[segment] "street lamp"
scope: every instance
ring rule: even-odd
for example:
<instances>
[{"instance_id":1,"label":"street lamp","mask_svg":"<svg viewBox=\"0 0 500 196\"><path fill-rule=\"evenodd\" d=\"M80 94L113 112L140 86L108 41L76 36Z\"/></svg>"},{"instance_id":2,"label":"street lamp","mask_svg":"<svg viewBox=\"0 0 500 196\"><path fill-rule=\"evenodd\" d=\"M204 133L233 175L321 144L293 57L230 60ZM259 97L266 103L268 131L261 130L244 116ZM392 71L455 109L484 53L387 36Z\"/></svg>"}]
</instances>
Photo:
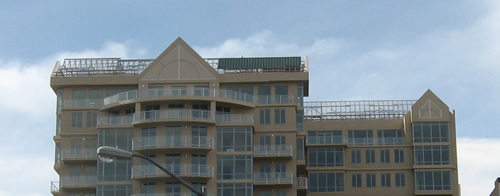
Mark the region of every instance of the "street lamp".
<instances>
[{"instance_id":1,"label":"street lamp","mask_svg":"<svg viewBox=\"0 0 500 196\"><path fill-rule=\"evenodd\" d=\"M118 159L125 160L131 160L133 156L134 157L138 157L146 160L150 162L156 166L176 180L198 195L199 196L204 196L206 195L202 192L201 192L185 181L156 162L150 158L140 154L108 146L102 146L97 149L97 155L102 162L108 163L113 162L113 161Z\"/></svg>"}]
</instances>

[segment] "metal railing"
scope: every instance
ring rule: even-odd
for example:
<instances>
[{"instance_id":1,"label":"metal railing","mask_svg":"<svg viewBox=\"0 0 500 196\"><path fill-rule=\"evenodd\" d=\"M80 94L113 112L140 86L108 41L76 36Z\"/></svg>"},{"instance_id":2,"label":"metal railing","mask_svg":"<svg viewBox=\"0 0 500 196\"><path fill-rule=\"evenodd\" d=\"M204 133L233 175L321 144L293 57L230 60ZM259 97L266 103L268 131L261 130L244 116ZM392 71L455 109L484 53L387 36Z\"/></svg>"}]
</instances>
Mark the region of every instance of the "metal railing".
<instances>
[{"instance_id":1,"label":"metal railing","mask_svg":"<svg viewBox=\"0 0 500 196\"><path fill-rule=\"evenodd\" d=\"M219 60L221 58L205 58L204 60L220 74L224 74L245 73L253 73L274 72L308 72L308 57L306 57L301 60L301 62L300 66L294 66L278 68L269 68L247 69L239 69L235 68L231 69L220 69L218 68Z\"/></svg>"},{"instance_id":2,"label":"metal railing","mask_svg":"<svg viewBox=\"0 0 500 196\"><path fill-rule=\"evenodd\" d=\"M134 194L130 196L198 196L194 193L190 192L184 192L180 193L150 193ZM204 195L208 196L215 196L215 194L211 193L207 194Z\"/></svg>"},{"instance_id":3,"label":"metal railing","mask_svg":"<svg viewBox=\"0 0 500 196\"><path fill-rule=\"evenodd\" d=\"M178 176L187 177L214 177L214 167L210 165L198 164L169 164L165 166L165 168ZM154 165L142 165L138 166L132 166L132 177L135 178L158 177L168 177L170 176Z\"/></svg>"},{"instance_id":4,"label":"metal railing","mask_svg":"<svg viewBox=\"0 0 500 196\"><path fill-rule=\"evenodd\" d=\"M362 119L402 119L416 102L416 100L369 100L365 101L320 101L304 102L304 118L311 120L339 120Z\"/></svg>"},{"instance_id":5,"label":"metal railing","mask_svg":"<svg viewBox=\"0 0 500 196\"><path fill-rule=\"evenodd\" d=\"M83 58L79 59L65 59L62 64L59 62L57 62L52 74L53 77L71 77L82 76L105 75L136 75L140 73L155 60L153 59L129 59L123 60L119 58Z\"/></svg>"},{"instance_id":6,"label":"metal railing","mask_svg":"<svg viewBox=\"0 0 500 196\"><path fill-rule=\"evenodd\" d=\"M222 123L220 124L227 123L253 123L254 121L254 115L252 114L217 114L216 113L215 118L216 123Z\"/></svg>"},{"instance_id":7,"label":"metal railing","mask_svg":"<svg viewBox=\"0 0 500 196\"><path fill-rule=\"evenodd\" d=\"M67 100L63 100L63 108L79 108L77 107L84 108L96 108L101 106L105 103L103 103L103 99L65 99Z\"/></svg>"},{"instance_id":8,"label":"metal railing","mask_svg":"<svg viewBox=\"0 0 500 196\"><path fill-rule=\"evenodd\" d=\"M308 178L306 177L297 177L297 189L308 189Z\"/></svg>"},{"instance_id":9,"label":"metal railing","mask_svg":"<svg viewBox=\"0 0 500 196\"><path fill-rule=\"evenodd\" d=\"M294 149L292 145L288 145L255 145L254 148L254 156L257 157L292 157Z\"/></svg>"},{"instance_id":10,"label":"metal railing","mask_svg":"<svg viewBox=\"0 0 500 196\"><path fill-rule=\"evenodd\" d=\"M135 121L148 120L182 119L203 120L214 120L213 117L213 112L205 110L187 109L168 109L164 110L155 110L140 112L136 113L135 117Z\"/></svg>"},{"instance_id":11,"label":"metal railing","mask_svg":"<svg viewBox=\"0 0 500 196\"><path fill-rule=\"evenodd\" d=\"M153 136L149 137L132 138L132 149L135 150L145 149L164 148L193 148L214 149L214 141L213 137L201 136Z\"/></svg>"},{"instance_id":12,"label":"metal railing","mask_svg":"<svg viewBox=\"0 0 500 196\"><path fill-rule=\"evenodd\" d=\"M258 185L287 184L293 184L294 177L292 172L260 172L258 173L254 173L254 184Z\"/></svg>"},{"instance_id":13,"label":"metal railing","mask_svg":"<svg viewBox=\"0 0 500 196\"><path fill-rule=\"evenodd\" d=\"M385 137L381 138L377 138L377 145L403 145L405 142L404 143L405 139L404 137Z\"/></svg>"},{"instance_id":14,"label":"metal railing","mask_svg":"<svg viewBox=\"0 0 500 196\"><path fill-rule=\"evenodd\" d=\"M277 95L273 96L267 95L257 95L257 104L294 104L294 96L292 95Z\"/></svg>"},{"instance_id":15,"label":"metal railing","mask_svg":"<svg viewBox=\"0 0 500 196\"><path fill-rule=\"evenodd\" d=\"M71 188L90 187L95 187L97 179L95 175L83 175L81 176L61 176L60 179L60 188Z\"/></svg>"},{"instance_id":16,"label":"metal railing","mask_svg":"<svg viewBox=\"0 0 500 196\"><path fill-rule=\"evenodd\" d=\"M63 161L70 160L93 160L97 159L97 154L96 156L97 148L72 148L70 149L66 149L62 150L62 159Z\"/></svg>"},{"instance_id":17,"label":"metal railing","mask_svg":"<svg viewBox=\"0 0 500 196\"><path fill-rule=\"evenodd\" d=\"M97 121L97 125L107 125L105 126L114 125L131 125L134 120L134 115L136 114L131 114L129 115L115 115L117 116L112 115L102 116L98 116Z\"/></svg>"},{"instance_id":18,"label":"metal railing","mask_svg":"<svg viewBox=\"0 0 500 196\"><path fill-rule=\"evenodd\" d=\"M59 181L52 181L51 184L51 193L59 193Z\"/></svg>"},{"instance_id":19,"label":"metal railing","mask_svg":"<svg viewBox=\"0 0 500 196\"><path fill-rule=\"evenodd\" d=\"M307 139L307 144L345 144L346 142L346 141L345 137L341 136L308 136Z\"/></svg>"},{"instance_id":20,"label":"metal railing","mask_svg":"<svg viewBox=\"0 0 500 196\"><path fill-rule=\"evenodd\" d=\"M362 146L369 145L374 145L374 139L372 138L348 138L348 145L358 145Z\"/></svg>"}]
</instances>

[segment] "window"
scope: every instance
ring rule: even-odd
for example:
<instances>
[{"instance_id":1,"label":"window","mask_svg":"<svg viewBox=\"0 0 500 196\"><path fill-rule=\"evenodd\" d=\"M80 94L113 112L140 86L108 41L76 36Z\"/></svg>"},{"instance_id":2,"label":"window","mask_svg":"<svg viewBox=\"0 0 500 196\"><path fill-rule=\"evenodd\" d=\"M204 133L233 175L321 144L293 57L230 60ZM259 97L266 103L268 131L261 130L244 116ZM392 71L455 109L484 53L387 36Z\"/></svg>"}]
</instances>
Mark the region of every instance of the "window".
<instances>
[{"instance_id":1,"label":"window","mask_svg":"<svg viewBox=\"0 0 500 196\"><path fill-rule=\"evenodd\" d=\"M208 85L204 85L202 86L194 86L194 95L197 96L209 96L209 87Z\"/></svg>"},{"instance_id":2,"label":"window","mask_svg":"<svg viewBox=\"0 0 500 196\"><path fill-rule=\"evenodd\" d=\"M344 148L342 147L312 147L308 148L308 166L311 167L327 167L344 166Z\"/></svg>"},{"instance_id":3,"label":"window","mask_svg":"<svg viewBox=\"0 0 500 196\"><path fill-rule=\"evenodd\" d=\"M99 107L103 105L103 90L101 89L93 89L89 90L89 97L90 95L89 106L92 107Z\"/></svg>"},{"instance_id":4,"label":"window","mask_svg":"<svg viewBox=\"0 0 500 196\"><path fill-rule=\"evenodd\" d=\"M298 138L296 139L297 147L297 160L305 160L304 153L304 138Z\"/></svg>"},{"instance_id":5,"label":"window","mask_svg":"<svg viewBox=\"0 0 500 196\"><path fill-rule=\"evenodd\" d=\"M308 131L308 143L311 144L338 144L343 143L342 131Z\"/></svg>"},{"instance_id":6,"label":"window","mask_svg":"<svg viewBox=\"0 0 500 196\"><path fill-rule=\"evenodd\" d=\"M353 164L357 164L361 163L361 151L359 150L352 150L351 153L351 163Z\"/></svg>"},{"instance_id":7,"label":"window","mask_svg":"<svg viewBox=\"0 0 500 196\"><path fill-rule=\"evenodd\" d=\"M371 174L366 174L366 186L370 188L371 187L376 187L376 174L370 173Z\"/></svg>"},{"instance_id":8,"label":"window","mask_svg":"<svg viewBox=\"0 0 500 196\"><path fill-rule=\"evenodd\" d=\"M183 138L181 135L182 127L180 126L167 126L166 129L166 140L167 138L166 144L167 146L178 147L183 146L181 145L185 144L184 140L181 138Z\"/></svg>"},{"instance_id":9,"label":"window","mask_svg":"<svg viewBox=\"0 0 500 196\"><path fill-rule=\"evenodd\" d=\"M252 155L217 155L217 179L223 179L221 180L230 179L252 179L252 173L253 175L252 166Z\"/></svg>"},{"instance_id":10,"label":"window","mask_svg":"<svg viewBox=\"0 0 500 196\"><path fill-rule=\"evenodd\" d=\"M390 163L390 155L389 150L385 149L386 150L380 150L380 162L383 163Z\"/></svg>"},{"instance_id":11,"label":"window","mask_svg":"<svg viewBox=\"0 0 500 196\"><path fill-rule=\"evenodd\" d=\"M208 146L207 131L207 127L196 126L192 126L192 146L199 147L206 147Z\"/></svg>"},{"instance_id":12,"label":"window","mask_svg":"<svg viewBox=\"0 0 500 196\"><path fill-rule=\"evenodd\" d=\"M275 191L275 196L287 196L286 191L284 190L279 190Z\"/></svg>"},{"instance_id":13,"label":"window","mask_svg":"<svg viewBox=\"0 0 500 196\"><path fill-rule=\"evenodd\" d=\"M261 191L260 193L259 191L259 196L271 196L271 191Z\"/></svg>"},{"instance_id":14,"label":"window","mask_svg":"<svg viewBox=\"0 0 500 196\"><path fill-rule=\"evenodd\" d=\"M258 103L261 104L270 104L271 102L271 87L269 86L259 86L258 89Z\"/></svg>"},{"instance_id":15,"label":"window","mask_svg":"<svg viewBox=\"0 0 500 196\"><path fill-rule=\"evenodd\" d=\"M181 170L181 155L179 154L167 154L165 164L166 162L166 168L170 171L175 174L180 174Z\"/></svg>"},{"instance_id":16,"label":"window","mask_svg":"<svg viewBox=\"0 0 500 196\"><path fill-rule=\"evenodd\" d=\"M270 109L261 109L260 112L259 121L261 125L266 124L270 124Z\"/></svg>"},{"instance_id":17,"label":"window","mask_svg":"<svg viewBox=\"0 0 500 196\"><path fill-rule=\"evenodd\" d=\"M404 150L400 149L395 149L394 151L395 159L395 163L404 163Z\"/></svg>"},{"instance_id":18,"label":"window","mask_svg":"<svg viewBox=\"0 0 500 196\"><path fill-rule=\"evenodd\" d=\"M404 140L403 131L401 130L378 130L377 133L377 144L380 145L400 145L404 144Z\"/></svg>"},{"instance_id":19,"label":"window","mask_svg":"<svg viewBox=\"0 0 500 196\"><path fill-rule=\"evenodd\" d=\"M349 145L373 145L373 131L371 130L351 130L349 131L348 132L348 139Z\"/></svg>"},{"instance_id":20,"label":"window","mask_svg":"<svg viewBox=\"0 0 500 196\"><path fill-rule=\"evenodd\" d=\"M170 194L173 195L180 195L181 191L181 184L179 183L165 183L165 192ZM155 193L154 191L153 193Z\"/></svg>"},{"instance_id":21,"label":"window","mask_svg":"<svg viewBox=\"0 0 500 196\"><path fill-rule=\"evenodd\" d=\"M157 145L156 128L157 127L145 127L147 128L142 128L141 135L142 135L141 140L139 144L134 144L142 148L154 147Z\"/></svg>"},{"instance_id":22,"label":"window","mask_svg":"<svg viewBox=\"0 0 500 196\"><path fill-rule=\"evenodd\" d=\"M86 90L73 90L72 93L72 106L75 107L82 107L86 105Z\"/></svg>"},{"instance_id":23,"label":"window","mask_svg":"<svg viewBox=\"0 0 500 196\"><path fill-rule=\"evenodd\" d=\"M56 143L55 146L55 164L59 164L61 160L61 150L60 143Z\"/></svg>"},{"instance_id":24,"label":"window","mask_svg":"<svg viewBox=\"0 0 500 196\"><path fill-rule=\"evenodd\" d=\"M56 136L60 135L62 127L61 129L61 126L62 122L61 115L56 115Z\"/></svg>"},{"instance_id":25,"label":"window","mask_svg":"<svg viewBox=\"0 0 500 196\"><path fill-rule=\"evenodd\" d=\"M309 173L309 191L312 192L343 192L344 190L344 173Z\"/></svg>"},{"instance_id":26,"label":"window","mask_svg":"<svg viewBox=\"0 0 500 196\"><path fill-rule=\"evenodd\" d=\"M414 148L415 164L418 165L445 165L450 164L450 151L449 146L415 146Z\"/></svg>"},{"instance_id":27,"label":"window","mask_svg":"<svg viewBox=\"0 0 500 196\"><path fill-rule=\"evenodd\" d=\"M217 151L222 152L245 151L252 151L252 127L222 127L224 128L219 127L217 130Z\"/></svg>"},{"instance_id":28,"label":"window","mask_svg":"<svg viewBox=\"0 0 500 196\"><path fill-rule=\"evenodd\" d=\"M98 181L126 181L131 179L131 171L132 161L128 160L117 160L111 163L105 163L98 160L98 168L97 173ZM131 129L108 129L106 130L98 130L98 146L114 146L128 151L132 150L131 140L135 132Z\"/></svg>"},{"instance_id":29,"label":"window","mask_svg":"<svg viewBox=\"0 0 500 196\"><path fill-rule=\"evenodd\" d=\"M83 114L82 112L72 112L72 128L82 128Z\"/></svg>"},{"instance_id":30,"label":"window","mask_svg":"<svg viewBox=\"0 0 500 196\"><path fill-rule=\"evenodd\" d=\"M449 142L449 135L448 122L417 122L413 123L413 137L415 143L428 142Z\"/></svg>"},{"instance_id":31,"label":"window","mask_svg":"<svg viewBox=\"0 0 500 196\"><path fill-rule=\"evenodd\" d=\"M159 109L160 111L160 105L149 105L145 107L145 113L144 111L145 116L145 119L155 119L160 118L160 114Z\"/></svg>"},{"instance_id":32,"label":"window","mask_svg":"<svg viewBox=\"0 0 500 196\"><path fill-rule=\"evenodd\" d=\"M304 130L304 123L303 125L304 117L304 111L302 110L297 110L296 113L296 124L298 132L303 132Z\"/></svg>"},{"instance_id":33,"label":"window","mask_svg":"<svg viewBox=\"0 0 500 196\"><path fill-rule=\"evenodd\" d=\"M297 102L298 100L297 106L302 107L303 105L303 93L304 95L303 88L303 84L297 84Z\"/></svg>"},{"instance_id":34,"label":"window","mask_svg":"<svg viewBox=\"0 0 500 196\"><path fill-rule=\"evenodd\" d=\"M384 187L389 187L391 186L391 182L390 173L385 173L381 174L381 186Z\"/></svg>"},{"instance_id":35,"label":"window","mask_svg":"<svg viewBox=\"0 0 500 196\"><path fill-rule=\"evenodd\" d=\"M156 192L155 189L155 183L143 183L145 184L141 184L141 193L146 194L151 194Z\"/></svg>"},{"instance_id":36,"label":"window","mask_svg":"<svg viewBox=\"0 0 500 196\"><path fill-rule=\"evenodd\" d=\"M365 150L365 157L366 163L375 163L375 151L373 150Z\"/></svg>"},{"instance_id":37,"label":"window","mask_svg":"<svg viewBox=\"0 0 500 196\"><path fill-rule=\"evenodd\" d=\"M275 124L285 124L285 109L275 109Z\"/></svg>"},{"instance_id":38,"label":"window","mask_svg":"<svg viewBox=\"0 0 500 196\"><path fill-rule=\"evenodd\" d=\"M396 187L404 187L405 185L405 174L403 173L396 173L395 175Z\"/></svg>"},{"instance_id":39,"label":"window","mask_svg":"<svg viewBox=\"0 0 500 196\"><path fill-rule=\"evenodd\" d=\"M253 184L249 183L218 183L217 186L217 196L253 196Z\"/></svg>"},{"instance_id":40,"label":"window","mask_svg":"<svg viewBox=\"0 0 500 196\"><path fill-rule=\"evenodd\" d=\"M275 86L276 103L289 103L288 88L288 86Z\"/></svg>"},{"instance_id":41,"label":"window","mask_svg":"<svg viewBox=\"0 0 500 196\"><path fill-rule=\"evenodd\" d=\"M86 115L86 127L89 128L95 128L97 124L97 112L87 112Z\"/></svg>"},{"instance_id":42,"label":"window","mask_svg":"<svg viewBox=\"0 0 500 196\"><path fill-rule=\"evenodd\" d=\"M56 92L57 97L56 108L57 111L61 111L61 109L63 105L64 99L63 94L64 90L62 89L57 89Z\"/></svg>"},{"instance_id":43,"label":"window","mask_svg":"<svg viewBox=\"0 0 500 196\"><path fill-rule=\"evenodd\" d=\"M203 176L207 174L207 159L206 155L200 155L194 154L192 155L191 156L191 172L196 175Z\"/></svg>"},{"instance_id":44,"label":"window","mask_svg":"<svg viewBox=\"0 0 500 196\"><path fill-rule=\"evenodd\" d=\"M415 178L416 190L424 191L431 190L451 190L451 175L450 171L416 171L415 174Z\"/></svg>"},{"instance_id":45,"label":"window","mask_svg":"<svg viewBox=\"0 0 500 196\"><path fill-rule=\"evenodd\" d=\"M187 87L185 86L173 86L172 89L172 96L179 96L186 95L187 93Z\"/></svg>"},{"instance_id":46,"label":"window","mask_svg":"<svg viewBox=\"0 0 500 196\"><path fill-rule=\"evenodd\" d=\"M233 99L249 102L253 102L253 87L251 86L245 86L241 87L231 87L227 88L226 95L226 97Z\"/></svg>"},{"instance_id":47,"label":"window","mask_svg":"<svg viewBox=\"0 0 500 196\"><path fill-rule=\"evenodd\" d=\"M192 117L195 118L209 118L208 105L204 104L193 104L192 107Z\"/></svg>"},{"instance_id":48,"label":"window","mask_svg":"<svg viewBox=\"0 0 500 196\"><path fill-rule=\"evenodd\" d=\"M97 196L115 196L132 195L132 185L98 185L97 188Z\"/></svg>"},{"instance_id":49,"label":"window","mask_svg":"<svg viewBox=\"0 0 500 196\"><path fill-rule=\"evenodd\" d=\"M352 187L357 188L358 188L362 187L362 183L361 185L362 179L361 174L353 174L351 175L352 183Z\"/></svg>"}]
</instances>

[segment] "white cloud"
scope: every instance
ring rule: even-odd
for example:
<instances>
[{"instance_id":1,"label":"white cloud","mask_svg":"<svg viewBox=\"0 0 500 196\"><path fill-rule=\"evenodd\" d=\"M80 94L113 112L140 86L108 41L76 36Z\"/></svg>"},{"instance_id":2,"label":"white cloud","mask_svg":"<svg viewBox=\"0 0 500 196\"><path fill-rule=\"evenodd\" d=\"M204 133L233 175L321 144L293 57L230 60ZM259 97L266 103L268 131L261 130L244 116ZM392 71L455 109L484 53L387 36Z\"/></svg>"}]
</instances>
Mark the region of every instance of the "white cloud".
<instances>
[{"instance_id":1,"label":"white cloud","mask_svg":"<svg viewBox=\"0 0 500 196\"><path fill-rule=\"evenodd\" d=\"M462 195L466 196L471 195L489 195L494 187L494 182L500 175L500 152L499 143L500 145L500 139L495 139L481 138L477 139L473 138L459 138L457 142L459 165L459 180L461 185Z\"/></svg>"}]
</instances>

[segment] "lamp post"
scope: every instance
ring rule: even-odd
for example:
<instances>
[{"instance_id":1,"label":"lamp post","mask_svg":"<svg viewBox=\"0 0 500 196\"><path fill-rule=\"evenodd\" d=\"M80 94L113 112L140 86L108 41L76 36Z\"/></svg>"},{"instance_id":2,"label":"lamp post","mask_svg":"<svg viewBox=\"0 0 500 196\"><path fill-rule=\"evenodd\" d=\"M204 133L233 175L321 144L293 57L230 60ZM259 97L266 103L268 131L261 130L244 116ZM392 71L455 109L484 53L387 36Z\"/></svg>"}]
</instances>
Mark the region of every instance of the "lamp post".
<instances>
[{"instance_id":1,"label":"lamp post","mask_svg":"<svg viewBox=\"0 0 500 196\"><path fill-rule=\"evenodd\" d=\"M108 163L112 162L117 159L127 160L131 160L133 156L134 157L138 157L146 160L150 162L156 166L176 180L198 195L199 196L204 196L206 195L202 192L201 192L185 181L173 173L150 158L140 154L108 146L102 146L97 149L97 155L102 162Z\"/></svg>"}]
</instances>

